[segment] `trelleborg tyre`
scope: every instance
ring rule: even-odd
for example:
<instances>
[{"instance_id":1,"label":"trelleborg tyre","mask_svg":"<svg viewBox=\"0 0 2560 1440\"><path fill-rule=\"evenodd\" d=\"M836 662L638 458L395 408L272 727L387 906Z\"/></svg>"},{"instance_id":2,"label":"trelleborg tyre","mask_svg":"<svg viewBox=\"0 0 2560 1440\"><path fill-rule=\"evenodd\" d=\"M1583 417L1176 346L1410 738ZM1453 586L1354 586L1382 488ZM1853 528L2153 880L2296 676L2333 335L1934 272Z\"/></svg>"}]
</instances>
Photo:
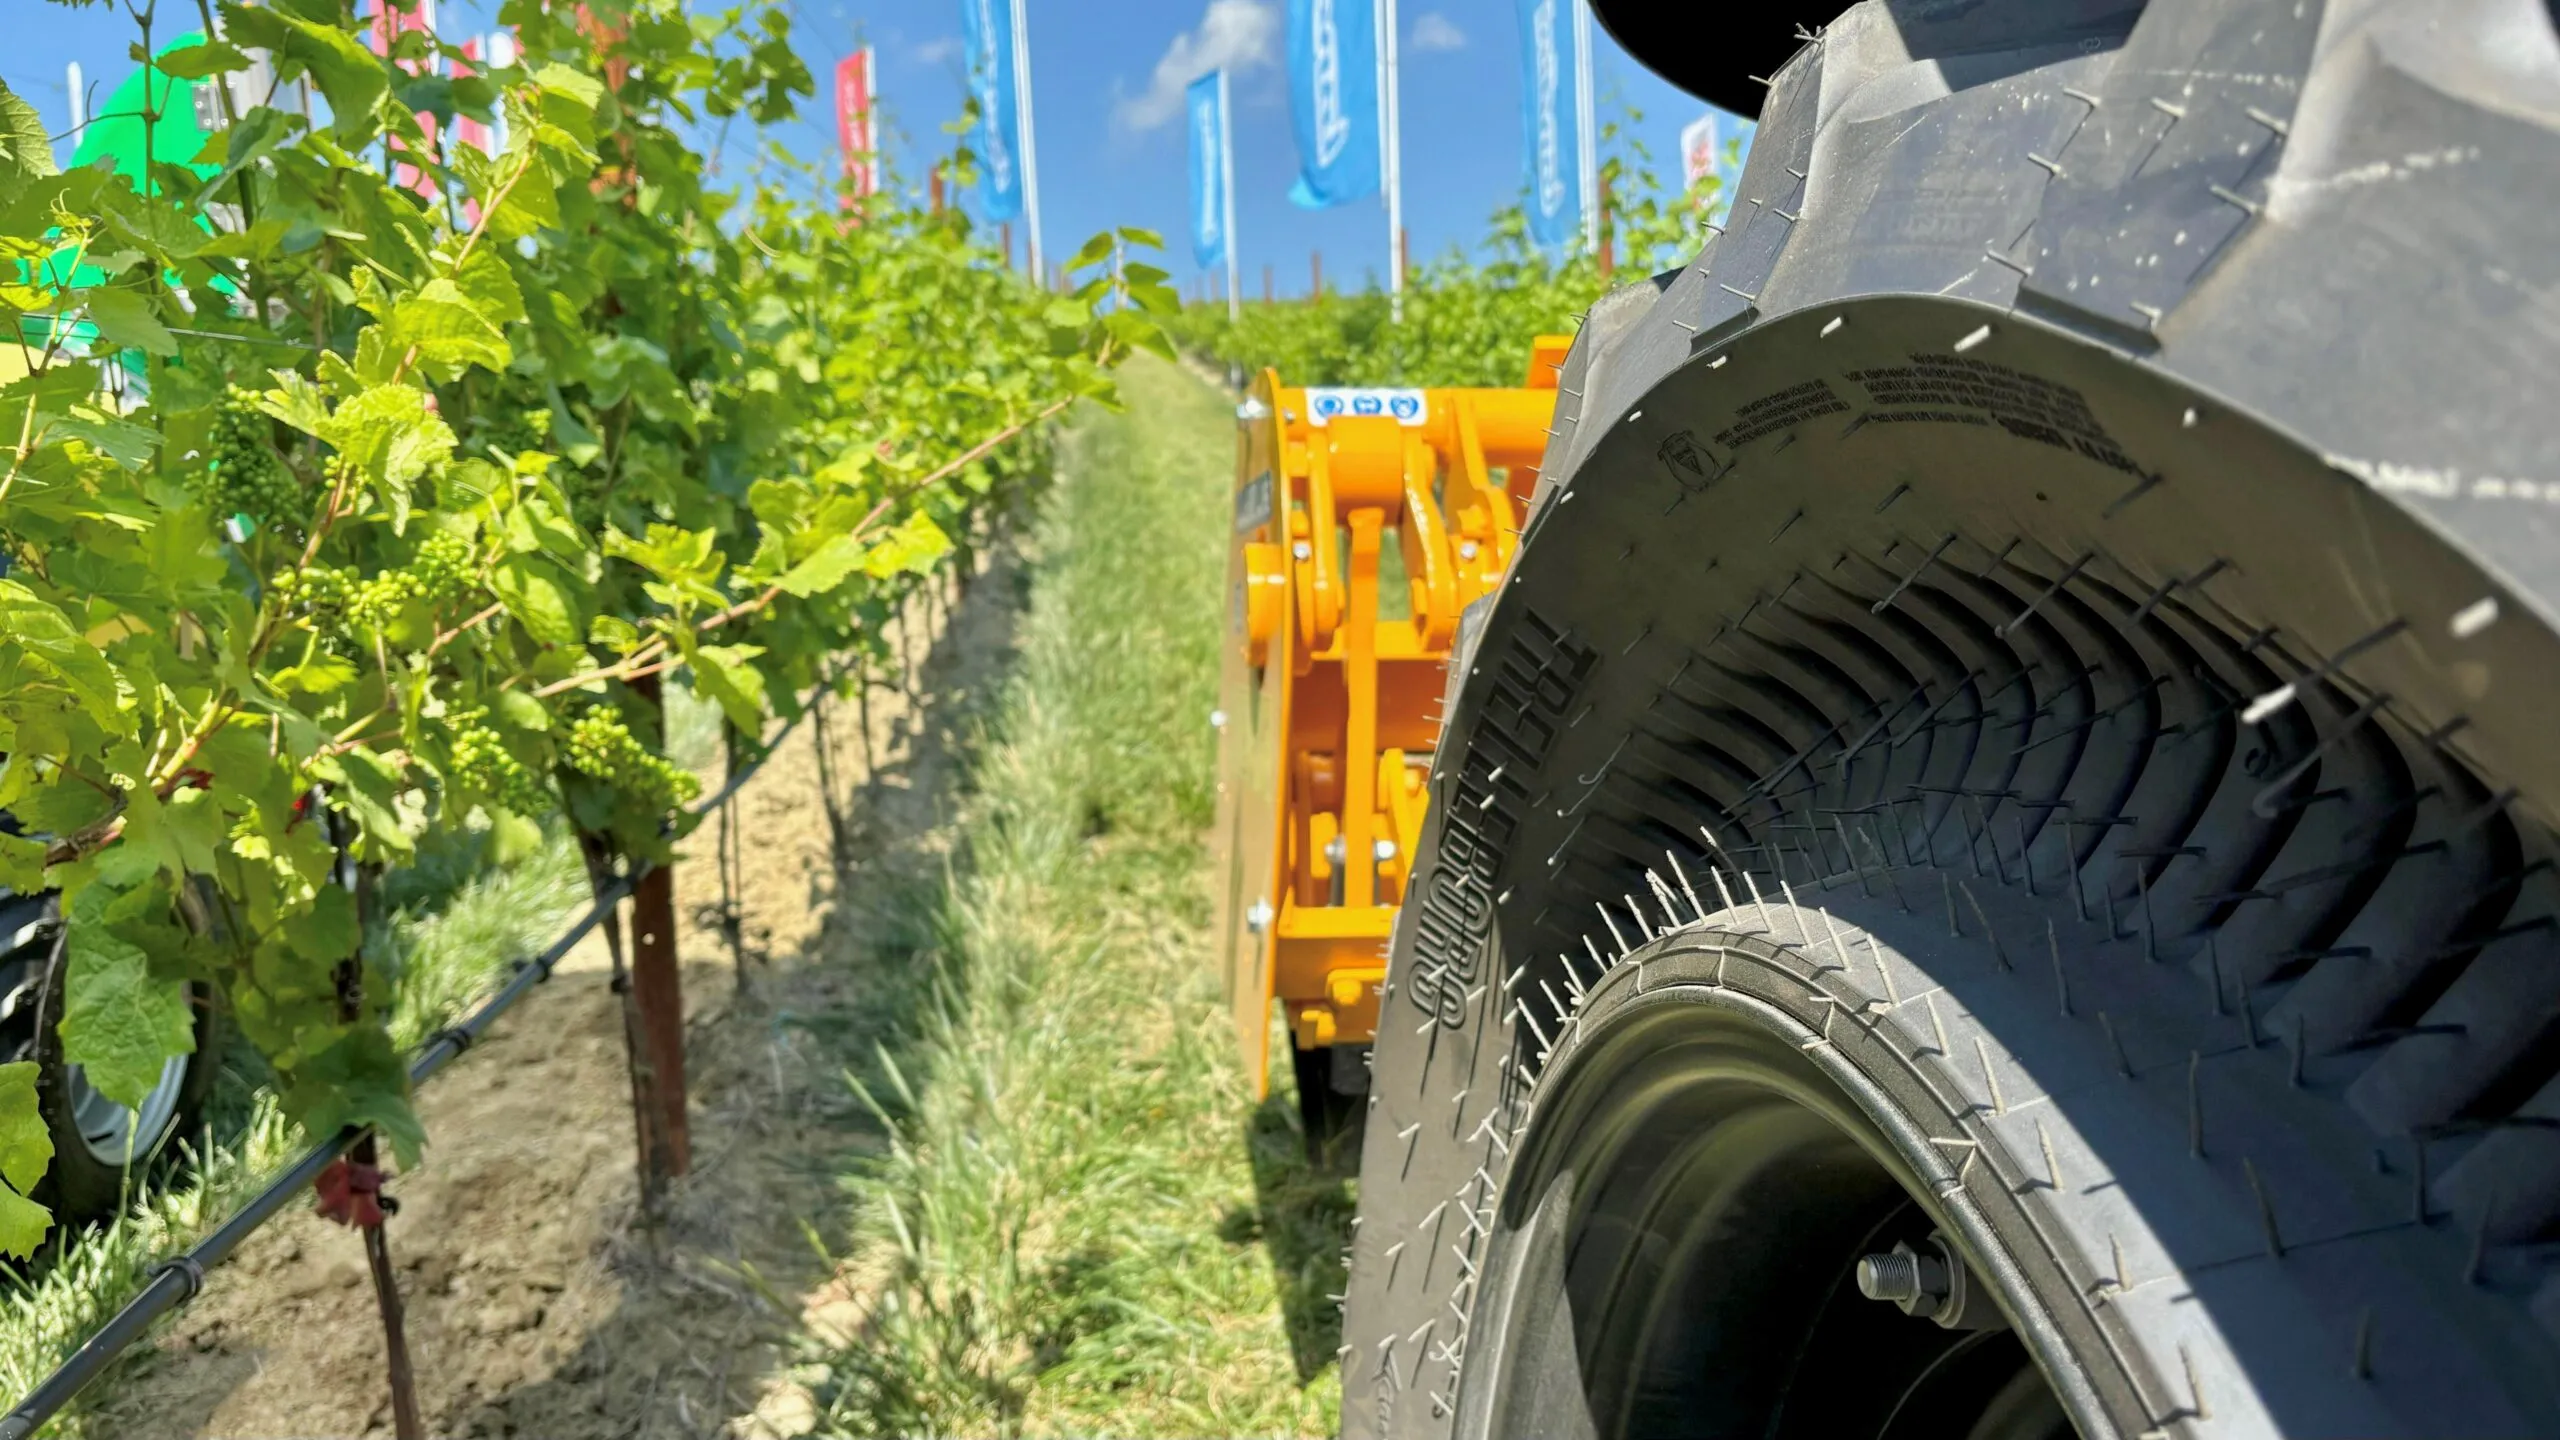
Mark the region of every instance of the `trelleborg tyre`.
<instances>
[{"instance_id":1,"label":"trelleborg tyre","mask_svg":"<svg viewBox=\"0 0 2560 1440\"><path fill-rule=\"evenodd\" d=\"M1676 277L1620 298L1568 368L1541 498L1511 582L1466 628L1413 896L1400 919L1376 1052L1341 1363L1346 1435L2549 1435L2560 1429L2560 765L2556 434L2560 48L2542 4L2044 6L1987 1L1857 7L1777 75L1728 231ZM1953 1329L1860 1293L1862 1260L1940 1255L1973 1299Z\"/></svg>"}]
</instances>

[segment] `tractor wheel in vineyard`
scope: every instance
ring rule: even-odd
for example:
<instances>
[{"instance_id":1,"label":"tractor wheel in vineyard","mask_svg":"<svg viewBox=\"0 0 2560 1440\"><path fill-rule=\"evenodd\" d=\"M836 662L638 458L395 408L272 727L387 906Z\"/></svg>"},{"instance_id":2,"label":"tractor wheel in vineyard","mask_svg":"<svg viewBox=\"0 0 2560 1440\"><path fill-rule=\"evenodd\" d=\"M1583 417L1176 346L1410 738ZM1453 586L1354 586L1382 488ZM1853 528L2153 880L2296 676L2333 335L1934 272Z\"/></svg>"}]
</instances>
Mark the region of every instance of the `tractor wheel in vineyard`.
<instances>
[{"instance_id":1,"label":"tractor wheel in vineyard","mask_svg":"<svg viewBox=\"0 0 2560 1440\"><path fill-rule=\"evenodd\" d=\"M1350 1437L2515 1436L2560 1434L2560 438L2559 40L2543 3L1877 3L1844 14L1776 72L1727 230L1687 269L1607 301L1568 364L1540 502L1513 576L1454 663L1425 849L1397 930L1375 1060L1341 1367Z\"/></svg>"}]
</instances>

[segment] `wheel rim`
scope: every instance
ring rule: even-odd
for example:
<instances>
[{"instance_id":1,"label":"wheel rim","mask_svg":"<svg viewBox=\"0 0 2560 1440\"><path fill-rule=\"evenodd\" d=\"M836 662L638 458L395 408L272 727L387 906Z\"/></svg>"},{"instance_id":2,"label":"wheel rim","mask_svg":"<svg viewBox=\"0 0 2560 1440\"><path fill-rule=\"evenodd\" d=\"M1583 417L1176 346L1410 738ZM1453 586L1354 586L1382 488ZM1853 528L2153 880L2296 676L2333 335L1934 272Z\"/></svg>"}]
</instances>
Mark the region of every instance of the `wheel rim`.
<instances>
[{"instance_id":1,"label":"wheel rim","mask_svg":"<svg viewBox=\"0 0 2560 1440\"><path fill-rule=\"evenodd\" d=\"M1726 1006L1677 1002L1636 1004L1582 1041L1545 1083L1487 1259L1473 1349L1490 1342L1499 1362L1471 1367L1460 1432L1486 1436L1952 1437L1956 1440L2044 1440L2073 1433L2050 1384L2008 1327L1952 1331L1860 1295L1851 1277L1859 1257L1945 1233L1975 1277L1989 1273L1956 1239L1860 1100L1768 1026Z\"/></svg>"},{"instance_id":2,"label":"wheel rim","mask_svg":"<svg viewBox=\"0 0 2560 1440\"><path fill-rule=\"evenodd\" d=\"M66 1081L74 1123L89 1154L101 1164L123 1167L145 1160L157 1151L172 1127L193 1056L172 1056L139 1106L127 1107L98 1091L78 1063L67 1066Z\"/></svg>"}]
</instances>

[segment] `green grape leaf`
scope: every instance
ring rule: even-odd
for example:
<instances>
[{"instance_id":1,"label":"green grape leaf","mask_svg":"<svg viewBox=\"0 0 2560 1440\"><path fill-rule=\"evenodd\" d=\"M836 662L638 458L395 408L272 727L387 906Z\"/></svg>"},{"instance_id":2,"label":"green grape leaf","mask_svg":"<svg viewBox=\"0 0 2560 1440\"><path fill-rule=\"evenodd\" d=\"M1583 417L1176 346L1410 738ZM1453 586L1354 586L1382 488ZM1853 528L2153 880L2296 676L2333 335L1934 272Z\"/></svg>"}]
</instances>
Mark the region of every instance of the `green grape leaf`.
<instances>
[{"instance_id":1,"label":"green grape leaf","mask_svg":"<svg viewBox=\"0 0 2560 1440\"><path fill-rule=\"evenodd\" d=\"M230 45L215 41L198 43L181 48L164 51L154 59L153 68L165 75L182 80L200 80L212 75L245 69L252 65L249 57Z\"/></svg>"},{"instance_id":2,"label":"green grape leaf","mask_svg":"<svg viewBox=\"0 0 2560 1440\"><path fill-rule=\"evenodd\" d=\"M452 277L452 282L482 319L494 327L523 322L528 318L524 298L514 274L503 257L492 248L484 247L474 251Z\"/></svg>"},{"instance_id":3,"label":"green grape leaf","mask_svg":"<svg viewBox=\"0 0 2560 1440\"><path fill-rule=\"evenodd\" d=\"M26 190L28 181L50 177L57 173L53 149L40 114L34 105L12 93L4 83L0 83L0 204L13 204Z\"/></svg>"},{"instance_id":4,"label":"green grape leaf","mask_svg":"<svg viewBox=\"0 0 2560 1440\"><path fill-rule=\"evenodd\" d=\"M1091 236L1067 263L1068 270L1079 270L1108 258L1114 253L1115 239L1111 232L1103 231Z\"/></svg>"},{"instance_id":5,"label":"green grape leaf","mask_svg":"<svg viewBox=\"0 0 2560 1440\"><path fill-rule=\"evenodd\" d=\"M342 139L361 140L374 132L374 112L388 90L389 74L384 62L353 35L334 24L298 18L279 9L225 0L221 6L224 34L239 45L270 50L278 64L280 78L289 80L297 73L308 73L325 96L334 117L334 128Z\"/></svg>"},{"instance_id":6,"label":"green grape leaf","mask_svg":"<svg viewBox=\"0 0 2560 1440\"><path fill-rule=\"evenodd\" d=\"M23 704L25 689L39 686L67 692L93 720L105 725L117 719L117 679L102 653L81 635L62 612L19 582L0 578L0 692Z\"/></svg>"},{"instance_id":7,"label":"green grape leaf","mask_svg":"<svg viewBox=\"0 0 2560 1440\"><path fill-rule=\"evenodd\" d=\"M271 684L284 693L326 697L356 683L361 678L352 660L321 651L308 659L276 671L269 678Z\"/></svg>"},{"instance_id":8,"label":"green grape leaf","mask_svg":"<svg viewBox=\"0 0 2560 1440\"><path fill-rule=\"evenodd\" d=\"M283 1098L286 1111L312 1135L334 1135L344 1128L370 1126L391 1142L396 1160L404 1170L417 1165L426 1135L409 1101L406 1068L387 1035L376 1027L351 1028L295 1067Z\"/></svg>"},{"instance_id":9,"label":"green grape leaf","mask_svg":"<svg viewBox=\"0 0 2560 1440\"><path fill-rule=\"evenodd\" d=\"M536 639L549 644L570 645L578 643L585 633L581 589L555 564L539 555L513 554L498 563L489 575L488 588L506 607L508 613Z\"/></svg>"},{"instance_id":10,"label":"green grape leaf","mask_svg":"<svg viewBox=\"0 0 2560 1440\"><path fill-rule=\"evenodd\" d=\"M572 569L589 565L596 541L572 519L556 511L547 500L539 499L514 507L508 514L504 533L509 550L521 553L544 553Z\"/></svg>"},{"instance_id":11,"label":"green grape leaf","mask_svg":"<svg viewBox=\"0 0 2560 1440\"><path fill-rule=\"evenodd\" d=\"M283 917L275 929L293 954L319 965L331 966L355 953L362 937L354 899L346 890L334 885L319 889L308 908Z\"/></svg>"},{"instance_id":12,"label":"green grape leaf","mask_svg":"<svg viewBox=\"0 0 2560 1440\"><path fill-rule=\"evenodd\" d=\"M810 496L808 488L801 484L760 478L748 487L748 507L767 531L795 529L805 515ZM832 463L820 469L818 478L832 482L831 472L836 466Z\"/></svg>"},{"instance_id":13,"label":"green grape leaf","mask_svg":"<svg viewBox=\"0 0 2560 1440\"><path fill-rule=\"evenodd\" d=\"M463 146L455 152L454 163L472 192L489 210L484 222L491 238L510 243L561 223L558 192L543 164L511 153L503 162L482 156L478 150ZM508 109L513 123L530 129L531 123L511 97Z\"/></svg>"},{"instance_id":14,"label":"green grape leaf","mask_svg":"<svg viewBox=\"0 0 2560 1440\"><path fill-rule=\"evenodd\" d=\"M138 545L138 557L172 596L197 596L223 581L231 573L202 510L193 507L172 513L164 522L143 534Z\"/></svg>"},{"instance_id":15,"label":"green grape leaf","mask_svg":"<svg viewBox=\"0 0 2560 1440\"><path fill-rule=\"evenodd\" d=\"M220 169L205 180L199 196L211 195L243 170L272 153L303 124L300 117L283 110L263 105L250 108L225 134ZM254 247L281 246L291 232L290 223L264 219L257 226L229 237L219 237L205 248L209 254L226 252L225 239L248 240ZM262 254L262 248L251 248L248 254Z\"/></svg>"},{"instance_id":16,"label":"green grape leaf","mask_svg":"<svg viewBox=\"0 0 2560 1440\"><path fill-rule=\"evenodd\" d=\"M601 614L593 618L588 628L587 639L590 644L603 646L619 654L636 649L641 642L642 636L637 626L620 616Z\"/></svg>"},{"instance_id":17,"label":"green grape leaf","mask_svg":"<svg viewBox=\"0 0 2560 1440\"><path fill-rule=\"evenodd\" d=\"M16 1192L0 1187L0 1251L23 1258L31 1256L42 1243L52 1224L52 1214L46 1207Z\"/></svg>"},{"instance_id":18,"label":"green grape leaf","mask_svg":"<svg viewBox=\"0 0 2560 1440\"><path fill-rule=\"evenodd\" d=\"M490 370L503 370L513 356L502 330L452 279L436 278L413 295L398 301L387 324L386 353L412 355L447 374L474 363Z\"/></svg>"},{"instance_id":19,"label":"green grape leaf","mask_svg":"<svg viewBox=\"0 0 2560 1440\"><path fill-rule=\"evenodd\" d=\"M765 653L764 647L744 645L700 647L691 656L698 689L721 706L731 725L750 738L759 732L768 700L764 675L749 662Z\"/></svg>"},{"instance_id":20,"label":"green grape leaf","mask_svg":"<svg viewBox=\"0 0 2560 1440\"><path fill-rule=\"evenodd\" d=\"M41 841L18 835L0 835L0 887L22 893L30 893L43 889L45 884L45 858L49 848Z\"/></svg>"},{"instance_id":21,"label":"green grape leaf","mask_svg":"<svg viewBox=\"0 0 2560 1440\"><path fill-rule=\"evenodd\" d=\"M900 573L928 574L953 547L950 538L925 511L918 510L911 513L863 556L863 568L874 577L887 578Z\"/></svg>"},{"instance_id":22,"label":"green grape leaf","mask_svg":"<svg viewBox=\"0 0 2560 1440\"><path fill-rule=\"evenodd\" d=\"M66 933L68 969L64 1010L58 1029L66 1061L83 1066L87 1079L102 1095L124 1106L138 1106L157 1082L168 1060L194 1049L194 1027L186 987L152 976L146 953L87 916L75 913Z\"/></svg>"},{"instance_id":23,"label":"green grape leaf","mask_svg":"<svg viewBox=\"0 0 2560 1440\"><path fill-rule=\"evenodd\" d=\"M1116 232L1120 239L1130 244L1160 250L1164 248L1164 242L1160 232L1145 227L1121 226Z\"/></svg>"},{"instance_id":24,"label":"green grape leaf","mask_svg":"<svg viewBox=\"0 0 2560 1440\"><path fill-rule=\"evenodd\" d=\"M109 187L98 196L99 217L110 232L127 240L146 253L173 262L197 255L208 241L208 234L191 222L187 212L170 203L165 196L148 199L120 185Z\"/></svg>"},{"instance_id":25,"label":"green grape leaf","mask_svg":"<svg viewBox=\"0 0 2560 1440\"><path fill-rule=\"evenodd\" d=\"M137 787L126 794L124 842L172 873L211 873L228 824L211 794L199 789L180 789L163 802L147 787Z\"/></svg>"},{"instance_id":26,"label":"green grape leaf","mask_svg":"<svg viewBox=\"0 0 2560 1440\"><path fill-rule=\"evenodd\" d=\"M1129 291L1132 299L1146 312L1157 315L1176 315L1182 311L1182 302L1179 293L1170 286L1158 283L1144 283L1132 282Z\"/></svg>"},{"instance_id":27,"label":"green grape leaf","mask_svg":"<svg viewBox=\"0 0 2560 1440\"><path fill-rule=\"evenodd\" d=\"M168 356L177 354L176 339L156 317L147 298L132 290L101 288L85 293L86 311L104 339L117 347L141 349L153 355Z\"/></svg>"},{"instance_id":28,"label":"green grape leaf","mask_svg":"<svg viewBox=\"0 0 2560 1440\"><path fill-rule=\"evenodd\" d=\"M0 1180L21 1193L32 1190L42 1178L54 1153L50 1132L42 1118L37 1091L40 1068L34 1060L0 1064ZM0 1242L0 1249L11 1248Z\"/></svg>"},{"instance_id":29,"label":"green grape leaf","mask_svg":"<svg viewBox=\"0 0 2560 1440\"><path fill-rule=\"evenodd\" d=\"M360 744L336 755L337 769L346 784L331 797L358 820L363 841L379 855L407 857L414 851L414 838L400 813L399 798L403 786L400 767Z\"/></svg>"},{"instance_id":30,"label":"green grape leaf","mask_svg":"<svg viewBox=\"0 0 2560 1440\"><path fill-rule=\"evenodd\" d=\"M378 488L392 512L395 531L405 530L414 483L431 467L448 459L456 443L455 435L439 416L427 409L427 392L407 384L376 384L342 404L317 431L320 438L333 445Z\"/></svg>"},{"instance_id":31,"label":"green grape leaf","mask_svg":"<svg viewBox=\"0 0 2560 1440\"><path fill-rule=\"evenodd\" d=\"M306 434L318 435L330 420L327 394L310 380L293 371L280 370L271 373L277 387L259 395L259 408L268 415Z\"/></svg>"},{"instance_id":32,"label":"green grape leaf","mask_svg":"<svg viewBox=\"0 0 2560 1440\"><path fill-rule=\"evenodd\" d=\"M545 64L533 77L533 82L547 93L565 97L586 111L592 112L604 98L605 90L602 81L558 63Z\"/></svg>"},{"instance_id":33,"label":"green grape leaf","mask_svg":"<svg viewBox=\"0 0 2560 1440\"><path fill-rule=\"evenodd\" d=\"M84 406L70 413L45 416L48 438L77 438L127 471L137 470L150 461L158 447L158 435L149 427Z\"/></svg>"},{"instance_id":34,"label":"green grape leaf","mask_svg":"<svg viewBox=\"0 0 2560 1440\"><path fill-rule=\"evenodd\" d=\"M551 729L550 713L541 702L519 690L506 690L497 695L494 710L496 717L517 729L540 733Z\"/></svg>"},{"instance_id":35,"label":"green grape leaf","mask_svg":"<svg viewBox=\"0 0 2560 1440\"><path fill-rule=\"evenodd\" d=\"M644 540L616 531L607 532L604 547L607 554L637 564L653 575L668 581L707 584L717 577L724 565L716 546L717 537L711 530L690 530L660 523L650 523Z\"/></svg>"},{"instance_id":36,"label":"green grape leaf","mask_svg":"<svg viewBox=\"0 0 2560 1440\"><path fill-rule=\"evenodd\" d=\"M804 598L833 591L862 566L866 546L860 537L850 533L842 533L830 537L806 557L787 571L775 582L785 593Z\"/></svg>"}]
</instances>

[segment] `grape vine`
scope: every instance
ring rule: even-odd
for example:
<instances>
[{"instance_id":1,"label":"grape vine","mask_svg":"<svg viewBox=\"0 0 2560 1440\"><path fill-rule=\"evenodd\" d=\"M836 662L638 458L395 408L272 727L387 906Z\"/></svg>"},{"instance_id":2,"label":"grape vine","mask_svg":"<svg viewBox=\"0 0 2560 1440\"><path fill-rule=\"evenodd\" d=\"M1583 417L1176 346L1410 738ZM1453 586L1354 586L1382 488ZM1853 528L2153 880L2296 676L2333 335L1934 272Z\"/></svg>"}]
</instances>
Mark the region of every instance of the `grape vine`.
<instances>
[{"instance_id":1,"label":"grape vine","mask_svg":"<svg viewBox=\"0 0 2560 1440\"><path fill-rule=\"evenodd\" d=\"M376 56L349 0L203 6L220 39L163 55L173 107L205 87L222 123L193 164L58 171L34 109L0 87L0 302L24 359L0 389L0 719L0 886L63 892L73 938L65 1051L111 1099L136 1102L190 1033L188 985L201 984L275 1067L287 1108L313 1133L370 1124L409 1157L423 1141L371 976L351 1019L339 982L363 921L332 876L340 854L396 866L426 829L560 813L634 859L663 858L700 783L664 757L642 682L669 675L716 702L744 734L788 713L851 652L879 652L882 620L1045 469L1043 423L1077 398L1109 396L1111 367L1139 348L1168 353L1160 272L1106 261L1155 237L1125 230L1082 251L1067 295L1015 277L964 218L903 197L815 194L805 167L775 151L723 180L708 150L732 120L759 135L813 92L782 5L756 0L697 15L677 0L504 1L518 59L428 72L459 53L420 33ZM29 1194L50 1150L20 1073L0 1066L0 1252L28 1254L50 1222ZM224 924L197 935L175 920L182 886L217 893ZM223 80L262 57L274 67L269 103L244 105ZM461 116L505 135L491 151L448 143Z\"/></svg>"},{"instance_id":2,"label":"grape vine","mask_svg":"<svg viewBox=\"0 0 2560 1440\"><path fill-rule=\"evenodd\" d=\"M1720 177L1706 174L1685 197L1666 196L1657 189L1645 147L1631 133L1640 115L1630 110L1601 127L1603 189L1611 198L1606 229L1616 268L1604 274L1598 253L1578 245L1560 257L1543 252L1531 239L1526 211L1516 204L1496 211L1474 258L1456 250L1419 264L1408 277L1401 322L1393 319L1390 298L1377 290L1244 305L1232 322L1223 302L1186 307L1168 326L1185 347L1221 363L1278 370L1285 384L1515 387L1522 382L1536 335L1571 333L1583 312L1613 286L1640 282L1663 265L1683 263L1696 254L1710 222L1719 222L1728 200ZM1727 148L1727 167L1740 168L1739 141Z\"/></svg>"}]
</instances>

